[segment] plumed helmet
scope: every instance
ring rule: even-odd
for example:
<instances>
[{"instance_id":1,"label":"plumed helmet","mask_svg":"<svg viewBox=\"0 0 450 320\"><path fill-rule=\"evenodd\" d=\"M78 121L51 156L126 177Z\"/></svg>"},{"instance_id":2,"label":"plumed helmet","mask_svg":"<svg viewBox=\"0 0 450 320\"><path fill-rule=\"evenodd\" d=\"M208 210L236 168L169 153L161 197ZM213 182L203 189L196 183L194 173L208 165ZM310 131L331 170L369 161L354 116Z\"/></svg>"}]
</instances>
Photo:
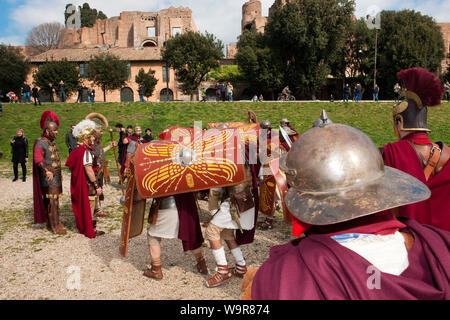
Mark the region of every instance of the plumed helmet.
<instances>
[{"instance_id":1,"label":"plumed helmet","mask_svg":"<svg viewBox=\"0 0 450 320\"><path fill-rule=\"evenodd\" d=\"M48 110L46 112L45 110L41 117L40 124L41 129L43 130L47 129L50 124L53 123L55 124L53 125L51 125L53 129L54 128L56 124L56 129L58 128L60 124L58 116L53 112Z\"/></svg>"},{"instance_id":2,"label":"plumed helmet","mask_svg":"<svg viewBox=\"0 0 450 320\"><path fill-rule=\"evenodd\" d=\"M411 68L406 70L400 71L397 75L402 81L405 89L402 93L403 99L393 107L393 116L394 124L400 123L401 130L408 131L430 131L427 124L427 107L432 107L440 105L444 90L439 79L431 72L422 68ZM395 125L396 135L399 136Z\"/></svg>"},{"instance_id":3,"label":"plumed helmet","mask_svg":"<svg viewBox=\"0 0 450 320\"><path fill-rule=\"evenodd\" d=\"M83 143L84 139L88 139L88 144L90 144L90 137L94 135L97 127L96 123L94 121L87 119L84 120L77 124L73 130L73 134L75 138L77 138L79 144Z\"/></svg>"},{"instance_id":4,"label":"plumed helmet","mask_svg":"<svg viewBox=\"0 0 450 320\"><path fill-rule=\"evenodd\" d=\"M285 199L287 207L299 220L312 225L327 225L339 223L393 208L425 200L430 197L430 191L424 184L415 178L401 171L385 166L381 155L378 149L370 138L362 132L352 127L341 124L329 124L322 127L315 127L306 132L295 142L287 155L282 157L280 161L280 167L286 174L288 183L292 186L288 192Z\"/></svg>"},{"instance_id":5,"label":"plumed helmet","mask_svg":"<svg viewBox=\"0 0 450 320\"><path fill-rule=\"evenodd\" d=\"M87 115L85 119L94 121L95 123L96 121L96 126L95 135L98 140L101 136L101 131L106 130L109 126L108 119L107 121L106 117L99 113L91 113Z\"/></svg>"},{"instance_id":6,"label":"plumed helmet","mask_svg":"<svg viewBox=\"0 0 450 320\"><path fill-rule=\"evenodd\" d=\"M271 129L272 127L272 125L270 121L268 120L264 120L260 122L260 128L263 129Z\"/></svg>"}]
</instances>

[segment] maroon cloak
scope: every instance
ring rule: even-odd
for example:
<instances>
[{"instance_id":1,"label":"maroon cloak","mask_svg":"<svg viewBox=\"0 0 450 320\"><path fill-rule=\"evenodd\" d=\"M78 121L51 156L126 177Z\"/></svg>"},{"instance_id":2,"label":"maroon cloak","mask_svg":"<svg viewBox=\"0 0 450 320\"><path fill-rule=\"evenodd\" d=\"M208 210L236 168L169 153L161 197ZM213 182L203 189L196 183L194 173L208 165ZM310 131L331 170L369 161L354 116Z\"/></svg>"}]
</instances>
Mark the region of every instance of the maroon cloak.
<instances>
[{"instance_id":1,"label":"maroon cloak","mask_svg":"<svg viewBox=\"0 0 450 320\"><path fill-rule=\"evenodd\" d=\"M89 201L87 184L83 162L83 158L87 147L84 145L80 145L70 153L65 165L71 169L71 192L72 206L78 231L89 238L95 238L95 232L92 219L92 214Z\"/></svg>"},{"instance_id":2,"label":"maroon cloak","mask_svg":"<svg viewBox=\"0 0 450 320\"><path fill-rule=\"evenodd\" d=\"M179 220L179 232L178 237L182 242L184 251L190 251L201 247L204 241L201 228L200 223L196 201L193 193L187 193L183 194L179 194L174 196L178 212Z\"/></svg>"},{"instance_id":3,"label":"maroon cloak","mask_svg":"<svg viewBox=\"0 0 450 320\"><path fill-rule=\"evenodd\" d=\"M371 263L356 253L330 238L330 234L313 234L301 239L297 239L287 244L273 247L270 252L270 257L260 268L256 274L252 286L252 300L335 300L339 299L368 300L450 299L450 257L449 253L450 239L450 233L430 226L424 226L413 220L404 218L405 227L400 231L412 234L414 238L414 245L408 253L409 267L399 276L380 272L380 289L369 288L368 284L374 272L369 272ZM382 223L378 222L379 228L383 228Z\"/></svg>"},{"instance_id":4,"label":"maroon cloak","mask_svg":"<svg viewBox=\"0 0 450 320\"><path fill-rule=\"evenodd\" d=\"M426 181L423 168L419 159L414 149L407 140L420 142L423 144L431 144L426 133L412 133L402 140L395 143L390 143L384 147L384 158L386 165L400 170L413 176L425 184L431 191L431 196L428 200L406 206L399 208L399 215L413 219L423 224L430 225L445 230L450 231L450 166L448 162L437 175L431 177Z\"/></svg>"},{"instance_id":5,"label":"maroon cloak","mask_svg":"<svg viewBox=\"0 0 450 320\"><path fill-rule=\"evenodd\" d=\"M34 141L33 150L33 165L32 169L33 177L33 191L34 213L34 223L43 223L47 222L47 215L44 203L43 196L41 189L39 167L38 169L37 163L43 161L43 152L36 148L36 144L39 139Z\"/></svg>"}]
</instances>

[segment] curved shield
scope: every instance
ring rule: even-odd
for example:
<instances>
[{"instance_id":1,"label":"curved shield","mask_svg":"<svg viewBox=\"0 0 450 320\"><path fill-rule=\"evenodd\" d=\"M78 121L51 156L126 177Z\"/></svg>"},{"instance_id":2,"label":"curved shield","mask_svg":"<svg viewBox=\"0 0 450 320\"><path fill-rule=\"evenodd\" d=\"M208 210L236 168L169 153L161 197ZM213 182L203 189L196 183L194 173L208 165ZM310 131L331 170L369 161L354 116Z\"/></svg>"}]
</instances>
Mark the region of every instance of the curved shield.
<instances>
[{"instance_id":1,"label":"curved shield","mask_svg":"<svg viewBox=\"0 0 450 320\"><path fill-rule=\"evenodd\" d=\"M172 127L170 128L169 128L165 136L164 140L176 141L188 143L192 141L193 141L194 133L194 128L176 127Z\"/></svg>"},{"instance_id":2,"label":"curved shield","mask_svg":"<svg viewBox=\"0 0 450 320\"><path fill-rule=\"evenodd\" d=\"M217 122L215 123L209 123L208 125L211 129L216 128L220 125L223 124L224 124L229 128L237 128L246 125L246 123L242 122Z\"/></svg>"},{"instance_id":3,"label":"curved shield","mask_svg":"<svg viewBox=\"0 0 450 320\"><path fill-rule=\"evenodd\" d=\"M269 217L273 216L275 212L275 207L276 187L277 187L275 179L273 175L266 175L260 186L260 200L259 211L263 214Z\"/></svg>"},{"instance_id":4,"label":"curved shield","mask_svg":"<svg viewBox=\"0 0 450 320\"><path fill-rule=\"evenodd\" d=\"M270 168L274 175L274 179L278 188L279 188L281 197L283 212L283 217L285 222L289 224L292 224L291 212L290 212L285 203L285 199L288 189L288 187L286 177L284 173L280 170L279 166L279 162L280 158L279 158L272 160L269 164Z\"/></svg>"},{"instance_id":5,"label":"curved shield","mask_svg":"<svg viewBox=\"0 0 450 320\"><path fill-rule=\"evenodd\" d=\"M242 154L241 145L235 130L227 129L222 131L212 130L203 133L200 138L188 144L175 141L155 141L138 147L135 158L136 180L139 193L145 198L155 198L172 195L240 184L244 181L244 160Z\"/></svg>"}]
</instances>

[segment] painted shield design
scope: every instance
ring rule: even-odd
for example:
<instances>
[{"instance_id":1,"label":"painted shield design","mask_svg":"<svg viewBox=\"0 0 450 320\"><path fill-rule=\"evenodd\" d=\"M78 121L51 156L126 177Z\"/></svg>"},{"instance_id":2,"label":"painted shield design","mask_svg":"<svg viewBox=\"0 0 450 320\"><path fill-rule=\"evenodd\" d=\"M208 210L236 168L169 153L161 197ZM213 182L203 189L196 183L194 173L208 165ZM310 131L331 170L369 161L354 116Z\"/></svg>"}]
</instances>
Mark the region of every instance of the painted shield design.
<instances>
[{"instance_id":1,"label":"painted shield design","mask_svg":"<svg viewBox=\"0 0 450 320\"><path fill-rule=\"evenodd\" d=\"M238 132L232 129L214 130L203 131L201 137L189 143L177 141L154 141L148 144L139 146L135 156L136 182L139 193L145 198L155 198L172 195L240 184L244 181L244 159Z\"/></svg>"}]
</instances>

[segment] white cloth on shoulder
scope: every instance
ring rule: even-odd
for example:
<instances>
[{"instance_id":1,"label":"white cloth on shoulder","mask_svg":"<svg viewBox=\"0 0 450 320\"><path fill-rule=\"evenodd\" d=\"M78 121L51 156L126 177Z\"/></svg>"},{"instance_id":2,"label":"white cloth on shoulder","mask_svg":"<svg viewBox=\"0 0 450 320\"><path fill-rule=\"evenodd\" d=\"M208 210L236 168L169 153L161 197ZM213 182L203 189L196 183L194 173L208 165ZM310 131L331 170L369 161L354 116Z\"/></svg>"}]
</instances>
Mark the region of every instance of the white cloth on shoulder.
<instances>
[{"instance_id":1,"label":"white cloth on shoulder","mask_svg":"<svg viewBox=\"0 0 450 320\"><path fill-rule=\"evenodd\" d=\"M362 235L356 238L352 238L347 240L336 240L342 245L363 257L379 270L382 272L394 275L399 275L409 267L408 253L406 247L404 238L401 233L397 231L393 234L389 235Z\"/></svg>"}]
</instances>

